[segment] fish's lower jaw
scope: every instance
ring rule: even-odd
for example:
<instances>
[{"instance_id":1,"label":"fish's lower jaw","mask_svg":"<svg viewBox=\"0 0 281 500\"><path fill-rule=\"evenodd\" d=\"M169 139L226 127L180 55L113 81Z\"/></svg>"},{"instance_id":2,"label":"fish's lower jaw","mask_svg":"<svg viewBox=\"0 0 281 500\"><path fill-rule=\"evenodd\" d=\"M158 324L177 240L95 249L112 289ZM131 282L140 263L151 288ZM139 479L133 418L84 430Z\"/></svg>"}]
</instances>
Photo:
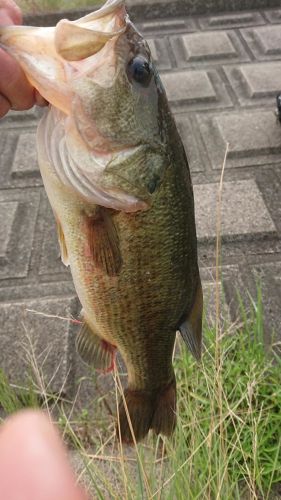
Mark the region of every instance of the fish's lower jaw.
<instances>
[{"instance_id":1,"label":"fish's lower jaw","mask_svg":"<svg viewBox=\"0 0 281 500\"><path fill-rule=\"evenodd\" d=\"M157 391L133 390L128 387L124 392L124 396L120 401L118 414L119 416L119 421L117 424L117 433L122 442L128 444L132 444L141 440L146 436L151 428L157 435L159 434L171 437L176 425L176 383L174 377L171 383L161 387Z\"/></svg>"},{"instance_id":2,"label":"fish's lower jaw","mask_svg":"<svg viewBox=\"0 0 281 500\"><path fill-rule=\"evenodd\" d=\"M135 213L137 212L149 210L151 207L151 205L143 201L139 200L130 205L126 205L124 208L124 212L127 213Z\"/></svg>"}]
</instances>

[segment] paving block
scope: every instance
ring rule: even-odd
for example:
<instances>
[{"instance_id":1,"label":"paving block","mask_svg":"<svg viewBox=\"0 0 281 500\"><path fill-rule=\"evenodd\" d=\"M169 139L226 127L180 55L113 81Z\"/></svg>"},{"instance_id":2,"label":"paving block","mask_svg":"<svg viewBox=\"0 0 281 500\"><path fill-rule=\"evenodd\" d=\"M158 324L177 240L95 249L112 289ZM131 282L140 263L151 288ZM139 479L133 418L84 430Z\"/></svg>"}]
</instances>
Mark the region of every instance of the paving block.
<instances>
[{"instance_id":1,"label":"paving block","mask_svg":"<svg viewBox=\"0 0 281 500\"><path fill-rule=\"evenodd\" d=\"M174 108L183 110L184 107L200 109L217 107L223 105L228 106L232 105L229 98L221 81L215 70L208 70L210 71L201 70L197 71L180 71L161 74L161 78L167 94L168 99Z\"/></svg>"},{"instance_id":2,"label":"paving block","mask_svg":"<svg viewBox=\"0 0 281 500\"><path fill-rule=\"evenodd\" d=\"M47 201L45 197L45 202L43 236L42 247L40 253L39 275L56 275L64 273L65 274L70 274L69 268L64 265L61 260L60 251L58 242L57 229L53 213L48 201Z\"/></svg>"},{"instance_id":3,"label":"paving block","mask_svg":"<svg viewBox=\"0 0 281 500\"><path fill-rule=\"evenodd\" d=\"M190 18L180 19L172 18L170 19L164 19L158 20L160 19L151 20L141 23L139 27L141 33L147 36L147 33L151 33L160 32L164 29L166 34L171 33L178 30L189 31L196 31L196 24L194 19Z\"/></svg>"},{"instance_id":4,"label":"paving block","mask_svg":"<svg viewBox=\"0 0 281 500\"><path fill-rule=\"evenodd\" d=\"M38 122L39 118L40 119L44 112L44 108L38 107L39 106L34 106L34 107L30 109L23 112L21 111L17 111L11 110L5 117L1 118L0 124L0 128L4 128L11 125L11 124L15 124L18 125L18 122L21 122L21 125L29 121L33 121Z\"/></svg>"},{"instance_id":5,"label":"paving block","mask_svg":"<svg viewBox=\"0 0 281 500\"><path fill-rule=\"evenodd\" d=\"M276 229L268 210L263 200L262 195L253 179L240 181L224 182L221 209L221 235L223 239L250 238L261 236L265 234L276 235ZM206 240L216 238L217 232L217 214L218 192L219 184L217 183L194 185L195 208L197 229L197 235L199 240Z\"/></svg>"},{"instance_id":6,"label":"paving block","mask_svg":"<svg viewBox=\"0 0 281 500\"><path fill-rule=\"evenodd\" d=\"M2 188L27 187L33 187L42 186L42 181L37 161L36 138L36 124L30 124L30 122L21 121L15 122L13 126L9 125L9 127L3 128L0 127L0 139L1 161L0 178Z\"/></svg>"},{"instance_id":7,"label":"paving block","mask_svg":"<svg viewBox=\"0 0 281 500\"><path fill-rule=\"evenodd\" d=\"M1 282L0 293L0 303L10 303L26 301L33 301L35 297L40 300L45 298L58 297L58 300L65 297L73 297L77 295L71 278L67 280L53 281L49 279L45 281L43 280L6 280Z\"/></svg>"},{"instance_id":8,"label":"paving block","mask_svg":"<svg viewBox=\"0 0 281 500\"><path fill-rule=\"evenodd\" d=\"M229 150L225 168L232 168L249 166L254 165L268 165L269 163L280 164L281 158L281 139L280 126L273 111L254 110L252 111L238 111L207 116L203 117L201 114L198 118L200 130L207 149L207 150L213 169L221 169L226 149L226 144L229 143Z\"/></svg>"},{"instance_id":9,"label":"paving block","mask_svg":"<svg viewBox=\"0 0 281 500\"><path fill-rule=\"evenodd\" d=\"M244 39L253 53L256 59L262 60L271 59L280 59L281 51L281 24L277 25L245 29L241 29L241 33Z\"/></svg>"},{"instance_id":10,"label":"paving block","mask_svg":"<svg viewBox=\"0 0 281 500\"><path fill-rule=\"evenodd\" d=\"M13 162L11 173L12 177L16 178L19 177L23 178L27 176L33 177L31 176L40 177L40 172L37 158L36 139L36 131L35 131L24 133L26 132L21 133L18 139Z\"/></svg>"},{"instance_id":11,"label":"paving block","mask_svg":"<svg viewBox=\"0 0 281 500\"><path fill-rule=\"evenodd\" d=\"M2 190L0 193L0 218L3 223L3 228L0 242L1 246L0 275L0 279L15 278L22 278L27 276L29 270L29 266L33 244L35 225L38 211L40 194L34 191L25 192L16 190L8 191Z\"/></svg>"},{"instance_id":12,"label":"paving block","mask_svg":"<svg viewBox=\"0 0 281 500\"><path fill-rule=\"evenodd\" d=\"M278 171L274 168L269 168L265 170L260 170L256 175L256 181L263 193L263 198L265 202L270 209L272 218L278 231L279 235L281 235L281 205L280 201L281 185L281 168L279 179L278 176Z\"/></svg>"},{"instance_id":13,"label":"paving block","mask_svg":"<svg viewBox=\"0 0 281 500\"><path fill-rule=\"evenodd\" d=\"M0 261L1 263L5 262L11 237L12 229L15 220L17 209L18 211L19 203L17 202L0 202L0 225L1 229L0 236Z\"/></svg>"},{"instance_id":14,"label":"paving block","mask_svg":"<svg viewBox=\"0 0 281 500\"><path fill-rule=\"evenodd\" d=\"M272 23L281 23L281 9L272 9L264 12L266 18Z\"/></svg>"},{"instance_id":15,"label":"paving block","mask_svg":"<svg viewBox=\"0 0 281 500\"><path fill-rule=\"evenodd\" d=\"M218 306L219 314L220 326L227 325L229 326L231 321L230 316L230 311L223 292L223 286L220 280L217 285L214 281L208 282L204 282L203 280L202 284L204 300L204 323L209 327L214 328L216 324L217 312L217 299L218 301Z\"/></svg>"},{"instance_id":16,"label":"paving block","mask_svg":"<svg viewBox=\"0 0 281 500\"><path fill-rule=\"evenodd\" d=\"M185 71L174 73L167 73L162 75L162 79L169 101L173 102L180 101L192 101L197 100L205 102L213 101L217 99L216 93L209 76L206 71L195 71L191 72Z\"/></svg>"},{"instance_id":17,"label":"paving block","mask_svg":"<svg viewBox=\"0 0 281 500\"><path fill-rule=\"evenodd\" d=\"M190 169L192 173L203 172L205 166L200 151L200 147L194 133L190 119L181 115L175 115L178 130L181 136L182 141L184 146Z\"/></svg>"},{"instance_id":18,"label":"paving block","mask_svg":"<svg viewBox=\"0 0 281 500\"><path fill-rule=\"evenodd\" d=\"M233 315L239 316L239 305L233 293L233 284L236 283L238 284L237 288L242 296L243 301L247 311L251 306L249 296L256 304L258 288L261 288L262 295L263 317L264 340L267 347L272 348L281 355L281 333L280 310L281 282L280 278L281 274L281 262L264 262L259 265L242 267L238 273L240 277L238 282L236 278L237 274L233 273L232 278L225 283L226 296L232 300L231 309Z\"/></svg>"},{"instance_id":19,"label":"paving block","mask_svg":"<svg viewBox=\"0 0 281 500\"><path fill-rule=\"evenodd\" d=\"M188 66L193 63L199 63L208 64L213 63L217 64L220 61L233 61L237 60L244 61L250 60L236 34L232 31L208 31L206 32L190 33L170 38L173 50L177 59L178 66L183 67Z\"/></svg>"},{"instance_id":20,"label":"paving block","mask_svg":"<svg viewBox=\"0 0 281 500\"><path fill-rule=\"evenodd\" d=\"M264 263L263 265L252 267L251 271L252 275L252 293L255 294L255 288L257 283L261 283L263 306L264 327L265 335L265 341L270 347L273 342L273 349L281 355L281 327L280 308L281 286L281 262L273 262L271 263ZM251 285L248 280L247 285L251 291Z\"/></svg>"},{"instance_id":21,"label":"paving block","mask_svg":"<svg viewBox=\"0 0 281 500\"><path fill-rule=\"evenodd\" d=\"M224 236L220 251L220 259L223 266L234 266L238 264L248 266L253 265L259 265L265 261L271 261L280 258L281 254L281 243L278 237L278 232L258 233L254 236L248 234L232 237L234 236ZM216 258L216 242L215 238L204 238L199 240L198 241L198 246L199 266L202 273L202 270L211 266L215 266ZM271 217L273 219L271 211Z\"/></svg>"},{"instance_id":22,"label":"paving block","mask_svg":"<svg viewBox=\"0 0 281 500\"><path fill-rule=\"evenodd\" d=\"M17 144L18 136L13 130L6 130L0 128L0 140L1 162L0 176L1 184L2 188L10 186L11 181L11 172L13 161L15 149Z\"/></svg>"},{"instance_id":23,"label":"paving block","mask_svg":"<svg viewBox=\"0 0 281 500\"><path fill-rule=\"evenodd\" d=\"M127 0L127 5L129 10L136 19L162 17L187 15L186 16L210 13L241 11L256 9L280 7L279 0L207 0Z\"/></svg>"},{"instance_id":24,"label":"paving block","mask_svg":"<svg viewBox=\"0 0 281 500\"><path fill-rule=\"evenodd\" d=\"M167 40L163 39L153 39L147 38L146 40L150 48L152 57L155 62L156 65L159 70L167 69L171 68L171 63L170 58L168 52L167 44Z\"/></svg>"},{"instance_id":25,"label":"paving block","mask_svg":"<svg viewBox=\"0 0 281 500\"><path fill-rule=\"evenodd\" d=\"M72 367L70 362L71 358L70 354L73 349L73 329L70 321L51 317L47 315L61 316L69 319L77 313L77 299L73 297L53 297L0 303L1 328L0 335L0 365L12 383L23 385L27 382L30 373L35 381L36 377L31 367L30 357L33 351L38 370L43 374L45 387L48 392L54 391L59 393L63 388L64 393L68 390ZM42 313L48 316L39 315L27 311L28 309Z\"/></svg>"},{"instance_id":26,"label":"paving block","mask_svg":"<svg viewBox=\"0 0 281 500\"><path fill-rule=\"evenodd\" d=\"M203 17L199 18L199 24L202 29L206 30L223 29L234 28L244 26L256 26L265 24L265 20L259 12L240 12L228 13L230 12L217 15L215 14L211 16L207 17Z\"/></svg>"},{"instance_id":27,"label":"paving block","mask_svg":"<svg viewBox=\"0 0 281 500\"><path fill-rule=\"evenodd\" d=\"M260 63L262 62L254 64L245 64L238 66L224 66L224 70L237 94L241 105L255 105L257 99L262 102L275 106L275 97L281 89L280 75L281 73L281 62L276 62Z\"/></svg>"}]
</instances>

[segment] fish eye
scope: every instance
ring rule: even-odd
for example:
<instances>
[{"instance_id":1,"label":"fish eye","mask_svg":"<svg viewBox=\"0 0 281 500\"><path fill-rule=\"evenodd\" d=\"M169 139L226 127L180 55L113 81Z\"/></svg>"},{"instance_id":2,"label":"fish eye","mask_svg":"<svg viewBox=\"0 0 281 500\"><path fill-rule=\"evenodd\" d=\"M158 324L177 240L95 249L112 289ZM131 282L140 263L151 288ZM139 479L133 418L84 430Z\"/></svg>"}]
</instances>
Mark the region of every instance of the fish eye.
<instances>
[{"instance_id":1,"label":"fish eye","mask_svg":"<svg viewBox=\"0 0 281 500\"><path fill-rule=\"evenodd\" d=\"M152 75L152 70L151 66L148 61L144 58L140 56L135 56L129 63L127 68L127 72L129 80L131 81L133 80L140 84L144 86L148 86L150 82Z\"/></svg>"}]
</instances>

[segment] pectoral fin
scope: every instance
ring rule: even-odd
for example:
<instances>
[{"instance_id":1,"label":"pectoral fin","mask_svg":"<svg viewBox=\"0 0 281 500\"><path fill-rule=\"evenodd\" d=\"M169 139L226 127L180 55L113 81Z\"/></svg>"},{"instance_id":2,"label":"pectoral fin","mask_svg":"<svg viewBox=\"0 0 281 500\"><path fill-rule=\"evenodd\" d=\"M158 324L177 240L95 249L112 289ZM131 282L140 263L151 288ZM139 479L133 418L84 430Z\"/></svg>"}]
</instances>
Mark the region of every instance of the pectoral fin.
<instances>
[{"instance_id":1,"label":"pectoral fin","mask_svg":"<svg viewBox=\"0 0 281 500\"><path fill-rule=\"evenodd\" d=\"M191 311L186 319L179 328L182 337L186 344L197 361L200 361L201 357L202 339L202 324L203 302L203 298L201 282L199 277L199 282L197 288L193 305Z\"/></svg>"},{"instance_id":2,"label":"pectoral fin","mask_svg":"<svg viewBox=\"0 0 281 500\"><path fill-rule=\"evenodd\" d=\"M88 247L89 245L89 251L95 266L103 271L110 276L113 276L118 274L122 265L122 259L120 251L118 233L111 215L106 209L100 209L98 213L93 217L89 216L85 216L86 224Z\"/></svg>"},{"instance_id":3,"label":"pectoral fin","mask_svg":"<svg viewBox=\"0 0 281 500\"><path fill-rule=\"evenodd\" d=\"M81 357L84 362L90 365L93 365L94 368L103 372L110 372L114 367L114 362L116 350L116 347L109 343L103 340L95 334L85 321L80 330L76 339L76 345L77 351Z\"/></svg>"}]
</instances>

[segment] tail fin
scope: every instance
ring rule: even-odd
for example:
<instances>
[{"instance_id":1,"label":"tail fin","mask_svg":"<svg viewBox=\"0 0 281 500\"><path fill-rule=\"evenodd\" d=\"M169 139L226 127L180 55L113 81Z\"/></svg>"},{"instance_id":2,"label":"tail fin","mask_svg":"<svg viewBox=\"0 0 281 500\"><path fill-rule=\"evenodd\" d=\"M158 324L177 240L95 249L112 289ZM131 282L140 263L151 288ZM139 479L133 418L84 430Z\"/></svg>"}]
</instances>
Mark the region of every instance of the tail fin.
<instances>
[{"instance_id":1,"label":"tail fin","mask_svg":"<svg viewBox=\"0 0 281 500\"><path fill-rule=\"evenodd\" d=\"M126 389L124 394L126 404L121 400L119 407L119 416L121 440L128 444L133 443L132 429L137 442L144 438L147 434L149 429L153 429L156 434L161 434L169 436L173 433L176 423L176 384L174 379L169 385L165 386L156 392L154 391L134 390ZM130 415L130 423L128 422L127 413Z\"/></svg>"}]
</instances>

